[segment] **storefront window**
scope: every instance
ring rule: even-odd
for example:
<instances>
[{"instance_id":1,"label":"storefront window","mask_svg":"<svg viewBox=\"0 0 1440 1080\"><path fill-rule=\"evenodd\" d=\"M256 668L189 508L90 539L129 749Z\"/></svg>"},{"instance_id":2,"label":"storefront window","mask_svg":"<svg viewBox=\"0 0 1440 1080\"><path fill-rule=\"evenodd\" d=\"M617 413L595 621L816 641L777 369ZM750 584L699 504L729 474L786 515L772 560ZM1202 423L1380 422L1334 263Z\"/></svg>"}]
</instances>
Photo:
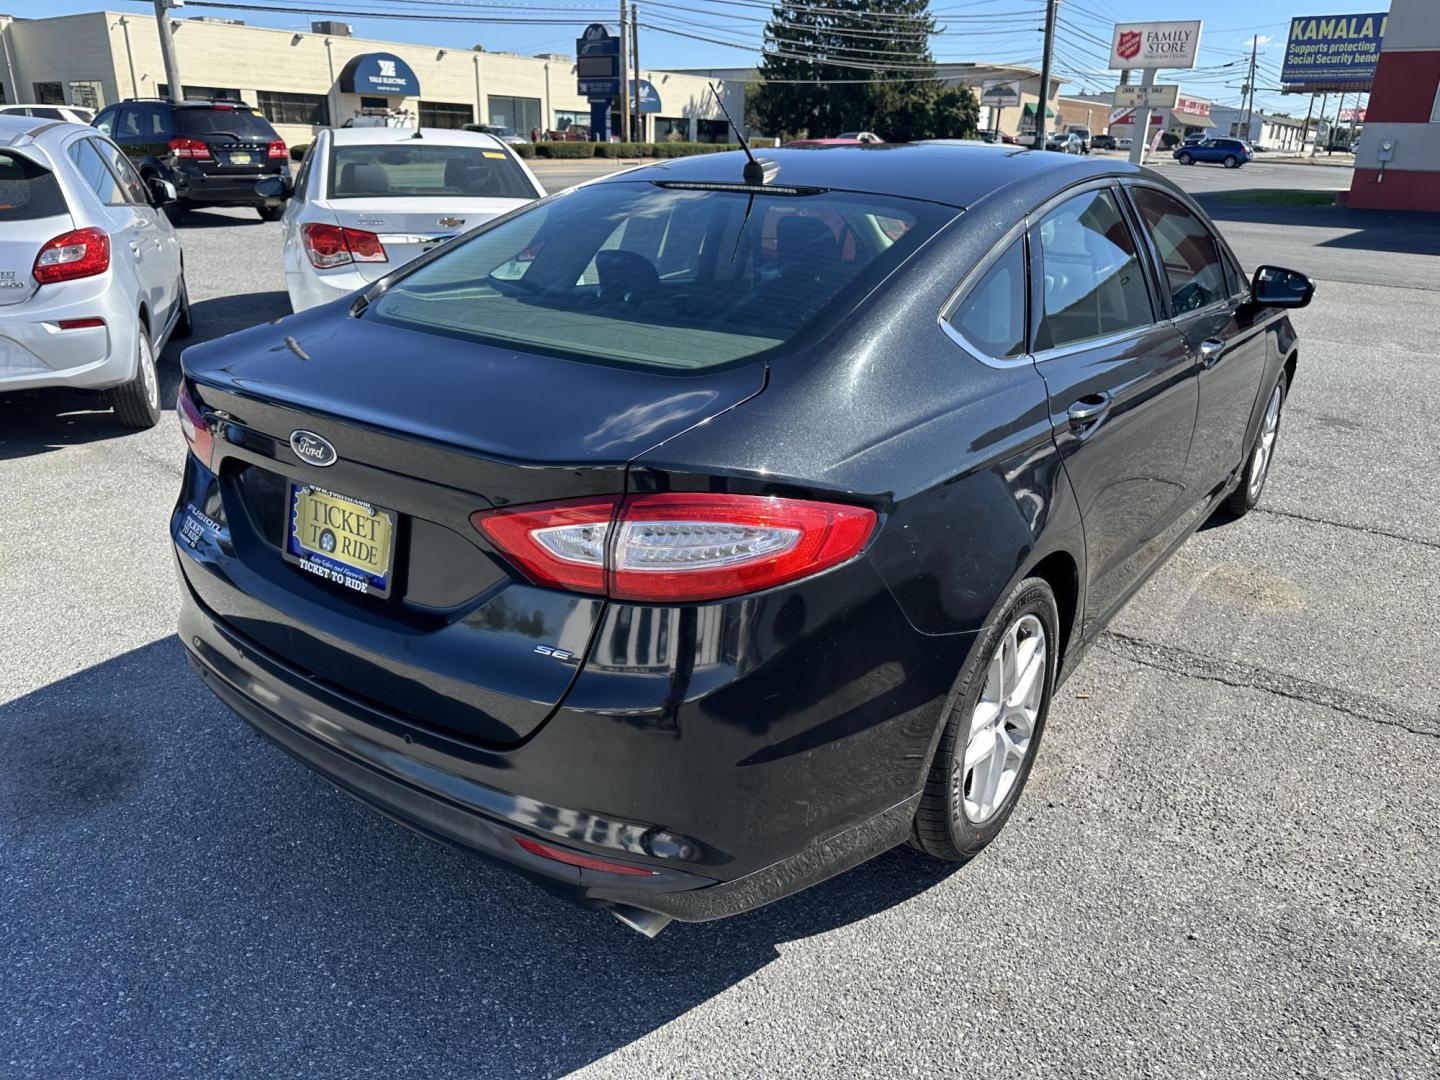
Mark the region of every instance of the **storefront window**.
<instances>
[{"instance_id":1,"label":"storefront window","mask_svg":"<svg viewBox=\"0 0 1440 1080\"><path fill-rule=\"evenodd\" d=\"M33 86L34 92L34 102L38 104L65 104L62 84L58 82L34 82Z\"/></svg>"},{"instance_id":2,"label":"storefront window","mask_svg":"<svg viewBox=\"0 0 1440 1080\"><path fill-rule=\"evenodd\" d=\"M554 130L565 132L573 125L590 126L590 116L588 112L557 110L555 114Z\"/></svg>"},{"instance_id":3,"label":"storefront window","mask_svg":"<svg viewBox=\"0 0 1440 1080\"><path fill-rule=\"evenodd\" d=\"M689 139L689 120L682 118L676 118L656 117L653 122L654 141L684 141Z\"/></svg>"},{"instance_id":4,"label":"storefront window","mask_svg":"<svg viewBox=\"0 0 1440 1080\"><path fill-rule=\"evenodd\" d=\"M702 119L697 121L697 141L711 143L727 143L731 141L731 132L728 123L722 120L708 120Z\"/></svg>"},{"instance_id":5,"label":"storefront window","mask_svg":"<svg viewBox=\"0 0 1440 1080\"><path fill-rule=\"evenodd\" d=\"M420 127L459 129L474 121L474 114L471 106L466 103L440 102L421 100L419 110Z\"/></svg>"},{"instance_id":6,"label":"storefront window","mask_svg":"<svg viewBox=\"0 0 1440 1080\"><path fill-rule=\"evenodd\" d=\"M492 126L508 127L528 138L531 128L544 130L541 117L541 100L537 99L491 95L488 99L488 123Z\"/></svg>"},{"instance_id":7,"label":"storefront window","mask_svg":"<svg viewBox=\"0 0 1440 1080\"><path fill-rule=\"evenodd\" d=\"M240 91L233 88L183 85L183 97L188 100L208 100L212 99L238 101L242 100ZM161 83L157 85L158 94L163 97L170 97L169 84Z\"/></svg>"},{"instance_id":8,"label":"storefront window","mask_svg":"<svg viewBox=\"0 0 1440 1080\"><path fill-rule=\"evenodd\" d=\"M300 124L327 126L330 122L328 103L326 96L266 91L257 92L257 100L260 111L271 123Z\"/></svg>"}]
</instances>

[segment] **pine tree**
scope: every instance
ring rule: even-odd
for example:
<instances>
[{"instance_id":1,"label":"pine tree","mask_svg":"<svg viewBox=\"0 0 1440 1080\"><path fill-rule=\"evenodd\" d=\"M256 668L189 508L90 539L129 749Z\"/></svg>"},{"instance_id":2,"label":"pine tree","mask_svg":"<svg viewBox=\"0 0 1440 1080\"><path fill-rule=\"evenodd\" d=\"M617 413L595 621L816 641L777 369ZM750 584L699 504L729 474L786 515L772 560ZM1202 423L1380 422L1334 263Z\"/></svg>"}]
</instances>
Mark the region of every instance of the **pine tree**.
<instances>
[{"instance_id":1,"label":"pine tree","mask_svg":"<svg viewBox=\"0 0 1440 1080\"><path fill-rule=\"evenodd\" d=\"M936 31L928 0L787 0L775 6L765 31L765 54L760 71L762 82L753 95L753 116L765 132L791 136L832 136L848 130L872 130L893 141L942 136L959 137L973 135L978 123L978 104L968 88L943 88L938 81L928 38Z\"/></svg>"}]
</instances>

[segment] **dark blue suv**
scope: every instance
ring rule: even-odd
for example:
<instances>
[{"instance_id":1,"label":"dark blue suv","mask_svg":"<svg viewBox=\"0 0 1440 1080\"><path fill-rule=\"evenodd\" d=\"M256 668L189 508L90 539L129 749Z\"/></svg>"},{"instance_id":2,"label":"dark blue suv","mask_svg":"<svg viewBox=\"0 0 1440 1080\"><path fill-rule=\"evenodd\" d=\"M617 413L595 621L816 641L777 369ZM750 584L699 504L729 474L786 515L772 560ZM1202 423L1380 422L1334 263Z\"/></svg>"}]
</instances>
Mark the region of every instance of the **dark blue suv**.
<instances>
[{"instance_id":1,"label":"dark blue suv","mask_svg":"<svg viewBox=\"0 0 1440 1080\"><path fill-rule=\"evenodd\" d=\"M1198 162L1219 163L1228 168L1237 168L1249 162L1252 158L1252 152L1247 144L1237 138L1217 138L1179 147L1172 154L1181 164L1190 165Z\"/></svg>"}]
</instances>

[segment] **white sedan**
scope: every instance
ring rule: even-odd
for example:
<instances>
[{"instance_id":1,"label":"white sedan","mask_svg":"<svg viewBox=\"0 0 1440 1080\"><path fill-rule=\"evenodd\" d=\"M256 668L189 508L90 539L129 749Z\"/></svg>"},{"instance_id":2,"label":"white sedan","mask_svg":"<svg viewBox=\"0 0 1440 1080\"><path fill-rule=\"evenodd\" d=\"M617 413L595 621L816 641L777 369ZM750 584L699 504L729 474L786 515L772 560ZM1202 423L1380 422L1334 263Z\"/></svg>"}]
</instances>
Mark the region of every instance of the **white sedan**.
<instances>
[{"instance_id":1,"label":"white sedan","mask_svg":"<svg viewBox=\"0 0 1440 1080\"><path fill-rule=\"evenodd\" d=\"M311 144L295 178L283 217L285 280L293 311L297 312L347 296L439 243L544 195L544 191L521 159L503 142L489 134L445 129L376 128L322 129ZM285 181L275 178L260 184L280 185Z\"/></svg>"}]
</instances>

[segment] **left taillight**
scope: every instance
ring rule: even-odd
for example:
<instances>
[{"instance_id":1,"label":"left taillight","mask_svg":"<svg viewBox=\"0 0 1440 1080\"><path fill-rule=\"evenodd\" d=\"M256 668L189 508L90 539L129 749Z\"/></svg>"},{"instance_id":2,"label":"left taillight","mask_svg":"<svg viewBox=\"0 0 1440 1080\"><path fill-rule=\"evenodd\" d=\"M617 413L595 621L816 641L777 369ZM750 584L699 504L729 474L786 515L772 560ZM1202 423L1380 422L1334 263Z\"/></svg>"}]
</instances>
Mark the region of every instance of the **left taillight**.
<instances>
[{"instance_id":1,"label":"left taillight","mask_svg":"<svg viewBox=\"0 0 1440 1080\"><path fill-rule=\"evenodd\" d=\"M286 159L288 151L285 143L280 140L273 140L269 142L267 156L270 159Z\"/></svg>"},{"instance_id":2,"label":"left taillight","mask_svg":"<svg viewBox=\"0 0 1440 1080\"><path fill-rule=\"evenodd\" d=\"M209 468L212 463L214 439L203 414L190 395L186 382L182 380L178 391L176 411L183 436L189 449L203 465Z\"/></svg>"},{"instance_id":3,"label":"left taillight","mask_svg":"<svg viewBox=\"0 0 1440 1080\"><path fill-rule=\"evenodd\" d=\"M876 525L875 511L856 506L777 497L694 493L663 494L570 501L477 512L471 522L537 584L641 602L693 602L745 595L804 578L845 562L863 550Z\"/></svg>"},{"instance_id":4,"label":"left taillight","mask_svg":"<svg viewBox=\"0 0 1440 1080\"><path fill-rule=\"evenodd\" d=\"M110 263L110 243L108 235L98 228L86 227L61 234L46 242L38 251L31 273L39 284L55 283L98 275L108 270Z\"/></svg>"}]
</instances>

